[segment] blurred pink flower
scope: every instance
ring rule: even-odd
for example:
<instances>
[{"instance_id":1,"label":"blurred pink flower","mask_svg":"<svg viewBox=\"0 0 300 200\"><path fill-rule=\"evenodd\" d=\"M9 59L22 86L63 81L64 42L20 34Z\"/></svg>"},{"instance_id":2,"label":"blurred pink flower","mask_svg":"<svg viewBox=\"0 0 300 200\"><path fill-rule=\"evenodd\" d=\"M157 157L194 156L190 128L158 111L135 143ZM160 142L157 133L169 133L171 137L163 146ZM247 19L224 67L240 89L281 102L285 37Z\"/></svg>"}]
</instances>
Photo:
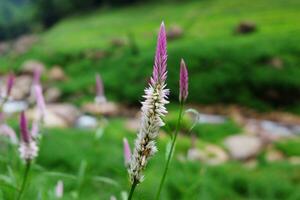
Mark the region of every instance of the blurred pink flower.
<instances>
[{"instance_id":1,"label":"blurred pink flower","mask_svg":"<svg viewBox=\"0 0 300 200\"><path fill-rule=\"evenodd\" d=\"M40 85L41 70L36 68L34 71L33 80L33 85Z\"/></svg>"},{"instance_id":2,"label":"blurred pink flower","mask_svg":"<svg viewBox=\"0 0 300 200\"><path fill-rule=\"evenodd\" d=\"M39 112L39 119L43 118L45 116L46 112L46 106L44 98L42 91L42 89L41 85L34 85L33 87L37 105Z\"/></svg>"},{"instance_id":3,"label":"blurred pink flower","mask_svg":"<svg viewBox=\"0 0 300 200\"><path fill-rule=\"evenodd\" d=\"M30 141L30 134L28 130L28 125L26 117L24 112L25 111L21 112L19 125L20 125L21 138L24 143L29 143Z\"/></svg>"},{"instance_id":4,"label":"blurred pink flower","mask_svg":"<svg viewBox=\"0 0 300 200\"><path fill-rule=\"evenodd\" d=\"M64 185L62 180L59 180L57 183L57 184L55 188L55 194L56 198L62 198L63 196L64 189Z\"/></svg>"},{"instance_id":5,"label":"blurred pink flower","mask_svg":"<svg viewBox=\"0 0 300 200\"><path fill-rule=\"evenodd\" d=\"M6 98L8 98L10 96L12 89L13 86L15 81L15 76L13 74L9 74L8 78L7 79L7 83Z\"/></svg>"},{"instance_id":6,"label":"blurred pink flower","mask_svg":"<svg viewBox=\"0 0 300 200\"><path fill-rule=\"evenodd\" d=\"M104 89L103 82L101 78L100 74L96 74L96 100L95 98L96 103L100 103L98 104L105 103L106 101L106 99L104 93Z\"/></svg>"},{"instance_id":7,"label":"blurred pink flower","mask_svg":"<svg viewBox=\"0 0 300 200\"><path fill-rule=\"evenodd\" d=\"M20 155L21 158L23 159L27 162L34 159L38 154L38 147L36 143L33 139L28 129L28 125L26 117L24 111L22 111L20 117L20 124L21 140L19 149Z\"/></svg>"},{"instance_id":8,"label":"blurred pink flower","mask_svg":"<svg viewBox=\"0 0 300 200\"><path fill-rule=\"evenodd\" d=\"M3 135L9 137L10 141L14 144L17 144L18 143L18 139L15 132L11 127L6 124L1 124L0 127L0 135Z\"/></svg>"},{"instance_id":9,"label":"blurred pink flower","mask_svg":"<svg viewBox=\"0 0 300 200\"><path fill-rule=\"evenodd\" d=\"M180 79L179 83L180 85L179 100L180 102L184 102L187 98L188 94L188 73L186 65L183 59L181 59L180 70Z\"/></svg>"},{"instance_id":10,"label":"blurred pink flower","mask_svg":"<svg viewBox=\"0 0 300 200\"><path fill-rule=\"evenodd\" d=\"M32 124L31 130L31 134L33 138L37 138L39 131L39 123L36 121L35 120Z\"/></svg>"}]
</instances>

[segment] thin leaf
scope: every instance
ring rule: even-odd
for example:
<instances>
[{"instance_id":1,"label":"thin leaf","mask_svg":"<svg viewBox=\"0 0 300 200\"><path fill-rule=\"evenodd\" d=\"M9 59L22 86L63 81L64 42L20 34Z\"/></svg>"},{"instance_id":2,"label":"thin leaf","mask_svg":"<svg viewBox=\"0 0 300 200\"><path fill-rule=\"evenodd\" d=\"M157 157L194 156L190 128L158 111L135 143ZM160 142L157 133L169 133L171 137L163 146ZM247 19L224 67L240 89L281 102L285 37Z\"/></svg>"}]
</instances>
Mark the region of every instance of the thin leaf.
<instances>
[{"instance_id":1,"label":"thin leaf","mask_svg":"<svg viewBox=\"0 0 300 200\"><path fill-rule=\"evenodd\" d=\"M101 182L112 185L118 187L120 187L119 183L116 181L110 178L101 176L94 176L92 179L94 180L92 181Z\"/></svg>"}]
</instances>

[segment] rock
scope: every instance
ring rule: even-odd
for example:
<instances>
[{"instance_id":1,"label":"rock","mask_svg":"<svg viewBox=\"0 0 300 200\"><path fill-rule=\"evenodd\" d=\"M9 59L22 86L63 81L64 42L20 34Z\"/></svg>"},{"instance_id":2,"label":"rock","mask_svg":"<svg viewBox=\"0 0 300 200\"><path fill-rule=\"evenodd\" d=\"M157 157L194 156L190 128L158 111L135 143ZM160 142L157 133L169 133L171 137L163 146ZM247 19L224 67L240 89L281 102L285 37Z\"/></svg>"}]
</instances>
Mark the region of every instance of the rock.
<instances>
[{"instance_id":1,"label":"rock","mask_svg":"<svg viewBox=\"0 0 300 200\"><path fill-rule=\"evenodd\" d=\"M279 139L284 138L293 137L296 133L297 135L298 126L296 125L286 125L272 121L267 120L263 120L249 119L250 120L246 120L246 122L244 126L246 133L258 136L265 142L263 143L270 143Z\"/></svg>"},{"instance_id":2,"label":"rock","mask_svg":"<svg viewBox=\"0 0 300 200\"><path fill-rule=\"evenodd\" d=\"M89 51L85 52L85 56L86 58L96 60L101 59L107 56L108 54L108 53L102 50L87 50Z\"/></svg>"},{"instance_id":3,"label":"rock","mask_svg":"<svg viewBox=\"0 0 300 200\"><path fill-rule=\"evenodd\" d=\"M236 27L235 32L239 34L248 34L256 31L257 29L256 24L252 22L246 21L242 22L240 22L240 24Z\"/></svg>"},{"instance_id":4,"label":"rock","mask_svg":"<svg viewBox=\"0 0 300 200\"><path fill-rule=\"evenodd\" d=\"M5 55L7 52L8 54L8 52L10 48L9 44L6 42L0 42L0 55Z\"/></svg>"},{"instance_id":5,"label":"rock","mask_svg":"<svg viewBox=\"0 0 300 200\"><path fill-rule=\"evenodd\" d=\"M292 164L296 165L300 165L300 156L293 156L289 158L288 161Z\"/></svg>"},{"instance_id":6,"label":"rock","mask_svg":"<svg viewBox=\"0 0 300 200\"><path fill-rule=\"evenodd\" d=\"M87 115L82 115L84 116L80 116L77 120L76 123L76 127L84 129L92 129L97 128L98 124L97 119L94 117Z\"/></svg>"},{"instance_id":7,"label":"rock","mask_svg":"<svg viewBox=\"0 0 300 200\"><path fill-rule=\"evenodd\" d=\"M201 149L193 148L189 149L187 156L187 159L190 160L198 160L202 162L204 162L210 165L218 165L223 163L227 161L228 160L228 156L226 152L221 148L215 145L210 144L203 149L199 150Z\"/></svg>"},{"instance_id":8,"label":"rock","mask_svg":"<svg viewBox=\"0 0 300 200\"><path fill-rule=\"evenodd\" d=\"M98 115L113 116L117 116L119 113L119 105L115 104L117 103L110 102L106 102L106 103L99 104L93 103L88 103L82 106L82 108L83 112L88 113L94 115Z\"/></svg>"},{"instance_id":9,"label":"rock","mask_svg":"<svg viewBox=\"0 0 300 200\"><path fill-rule=\"evenodd\" d=\"M293 134L289 128L278 123L271 121L266 120L262 120L260 123L262 129L266 131L270 134L276 135L280 137L286 137L293 136Z\"/></svg>"},{"instance_id":10,"label":"rock","mask_svg":"<svg viewBox=\"0 0 300 200\"><path fill-rule=\"evenodd\" d=\"M74 125L76 121L80 115L80 112L74 105L70 104L65 103L61 104L48 104L47 107L47 112L46 116L48 113L55 115L60 118L64 121L70 126Z\"/></svg>"},{"instance_id":11,"label":"rock","mask_svg":"<svg viewBox=\"0 0 300 200\"><path fill-rule=\"evenodd\" d=\"M261 140L257 137L256 136L240 135L236 135L226 138L224 143L226 148L228 149L230 156L234 159L240 160L244 160L255 157L261 150L263 145Z\"/></svg>"},{"instance_id":12,"label":"rock","mask_svg":"<svg viewBox=\"0 0 300 200\"><path fill-rule=\"evenodd\" d=\"M34 74L35 69L36 70L38 70L42 73L45 72L46 69L44 64L42 62L35 60L29 60L25 61L22 65L22 72L25 73Z\"/></svg>"},{"instance_id":13,"label":"rock","mask_svg":"<svg viewBox=\"0 0 300 200\"><path fill-rule=\"evenodd\" d=\"M183 29L179 26L178 25L175 25L171 26L169 30L167 32L167 38L171 40L177 39L182 37L184 33Z\"/></svg>"},{"instance_id":14,"label":"rock","mask_svg":"<svg viewBox=\"0 0 300 200\"><path fill-rule=\"evenodd\" d=\"M17 54L21 54L25 53L28 49L32 47L32 46L38 39L39 38L35 35L24 35L16 39L14 43L13 44L13 51L17 53Z\"/></svg>"},{"instance_id":15,"label":"rock","mask_svg":"<svg viewBox=\"0 0 300 200\"><path fill-rule=\"evenodd\" d=\"M46 113L44 120L44 125L47 127L55 127L66 128L70 126L70 124L61 116L56 113L55 113L52 111L47 110Z\"/></svg>"},{"instance_id":16,"label":"rock","mask_svg":"<svg viewBox=\"0 0 300 200\"><path fill-rule=\"evenodd\" d=\"M257 167L258 163L256 159L249 159L251 160L246 160L248 161L244 162L244 166L248 168L249 169L253 169Z\"/></svg>"},{"instance_id":17,"label":"rock","mask_svg":"<svg viewBox=\"0 0 300 200\"><path fill-rule=\"evenodd\" d=\"M126 43L126 41L124 39L120 38L113 38L111 41L112 46L117 47L121 47L125 45Z\"/></svg>"},{"instance_id":18,"label":"rock","mask_svg":"<svg viewBox=\"0 0 300 200\"><path fill-rule=\"evenodd\" d=\"M220 115L204 114L200 113L202 114L199 114L199 123L217 124L221 124L226 122L226 118L225 117Z\"/></svg>"},{"instance_id":19,"label":"rock","mask_svg":"<svg viewBox=\"0 0 300 200\"><path fill-rule=\"evenodd\" d=\"M271 58L268 62L269 65L276 69L282 69L283 67L283 60L281 58L277 57L272 57L274 58Z\"/></svg>"},{"instance_id":20,"label":"rock","mask_svg":"<svg viewBox=\"0 0 300 200\"><path fill-rule=\"evenodd\" d=\"M284 157L283 153L277 150L273 149L269 150L266 152L266 160L270 162L279 161L284 159Z\"/></svg>"},{"instance_id":21,"label":"rock","mask_svg":"<svg viewBox=\"0 0 300 200\"><path fill-rule=\"evenodd\" d=\"M61 96L61 92L60 89L53 87L52 88L48 88L45 92L45 101L49 103L50 101L50 103L57 102Z\"/></svg>"},{"instance_id":22,"label":"rock","mask_svg":"<svg viewBox=\"0 0 300 200\"><path fill-rule=\"evenodd\" d=\"M12 114L13 113L18 113L27 109L28 107L28 103L25 101L10 101L6 102L3 106L3 112L6 113Z\"/></svg>"},{"instance_id":23,"label":"rock","mask_svg":"<svg viewBox=\"0 0 300 200\"><path fill-rule=\"evenodd\" d=\"M65 73L64 73L63 69L59 66L53 66L49 72L49 79L53 81L62 81L66 79Z\"/></svg>"},{"instance_id":24,"label":"rock","mask_svg":"<svg viewBox=\"0 0 300 200\"><path fill-rule=\"evenodd\" d=\"M14 85L12 89L11 95L13 99L17 100L21 100L26 98L29 97L30 93L31 93L32 77L27 75L21 75L23 76L16 77Z\"/></svg>"}]
</instances>

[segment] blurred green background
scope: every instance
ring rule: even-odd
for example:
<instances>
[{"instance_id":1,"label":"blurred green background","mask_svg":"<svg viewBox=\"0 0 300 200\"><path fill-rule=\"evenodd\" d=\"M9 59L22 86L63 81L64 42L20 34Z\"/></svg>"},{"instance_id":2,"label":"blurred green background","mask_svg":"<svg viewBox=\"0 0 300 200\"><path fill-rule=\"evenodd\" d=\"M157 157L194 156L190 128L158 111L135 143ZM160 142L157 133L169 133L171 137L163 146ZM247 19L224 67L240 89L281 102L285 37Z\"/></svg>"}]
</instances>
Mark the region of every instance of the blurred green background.
<instances>
[{"instance_id":1,"label":"blurred green background","mask_svg":"<svg viewBox=\"0 0 300 200\"><path fill-rule=\"evenodd\" d=\"M174 158L163 194L162 199L279 199L300 200L300 118L300 0L201 0L197 1L171 0L111 0L0 0L0 74L4 75L13 70L18 77L30 72L28 65L41 65L45 68L41 79L46 89L54 88L60 93L53 103L68 102L80 108L94 97L94 75L100 73L104 83L105 93L108 99L126 107L126 113L108 117L108 125L103 129L104 134L99 138L94 129L82 130L71 126L63 128L45 128L39 156L33 168L31 185L25 195L24 199L55 199L54 188L57 181L63 179L65 186L65 193L63 199L109 199L113 194L121 200L121 192L129 189L128 177L123 163L122 138L127 136L132 147L136 131L127 128L128 113L136 111L140 105L144 88L147 84L153 65L157 33L162 20L166 24L168 39L168 86L171 90L170 97L171 102L170 113L167 119L168 125L172 128L176 122L178 91L179 63L181 58L185 58L190 74L188 106L201 111L202 107L209 106L208 112L227 115L229 119L221 124L198 123L191 132L189 130L193 122L190 118L185 119ZM228 154L228 148L224 143L229 136L245 135L248 126L234 115L236 110L227 112L227 108L232 106L248 118L256 117L262 120L275 120L286 128L295 127L295 136L266 142L264 136L257 136L262 142L263 147L250 158L240 160L231 158L217 165L198 159L189 159L187 155L194 148L205 151L210 158L209 148L219 148ZM16 147L0 137L0 199L13 199L15 185L19 183L24 167L18 157ZM146 172L146 180L137 190L136 199L153 199L161 174L161 166L165 160L165 150L169 137L163 133L158 142L160 152L151 160ZM17 130L16 114L7 122ZM54 68L62 71L63 75L55 78L51 72ZM275 153L278 157L270 159L270 154ZM212 151L212 159L218 153Z\"/></svg>"}]
</instances>

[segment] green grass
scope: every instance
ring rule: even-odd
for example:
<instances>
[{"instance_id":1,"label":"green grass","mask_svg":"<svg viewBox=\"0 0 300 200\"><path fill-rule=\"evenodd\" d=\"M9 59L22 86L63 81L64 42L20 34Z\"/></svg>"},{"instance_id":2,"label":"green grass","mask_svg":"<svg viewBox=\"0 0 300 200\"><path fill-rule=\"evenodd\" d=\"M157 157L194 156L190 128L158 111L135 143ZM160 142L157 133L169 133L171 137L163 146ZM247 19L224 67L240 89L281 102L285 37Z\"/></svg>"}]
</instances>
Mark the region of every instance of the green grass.
<instances>
[{"instance_id":1,"label":"green grass","mask_svg":"<svg viewBox=\"0 0 300 200\"><path fill-rule=\"evenodd\" d=\"M63 199L108 199L112 195L120 196L120 191L128 191L129 185L126 169L124 168L122 138L127 137L132 146L135 134L125 129L121 119L111 120L101 139L96 139L93 131L87 131L72 129L54 129L46 130L41 145L40 153L31 173L30 186L25 194L24 199L35 199L39 196L46 200L55 200L53 191L56 183L60 179L64 181L65 187L65 194ZM180 136L178 142L175 158L172 163L163 193L162 199L188 199L192 200L203 199L207 200L212 199L283 199L297 200L300 196L300 185L299 166L290 164L286 162L279 162L273 163L259 162L256 168L248 168L237 162L230 162L217 166L208 166L198 161L186 161L178 158L186 154L191 142L188 136ZM13 190L10 186L19 184L24 166L18 157L16 147L12 145L8 150L5 143L1 143L0 153L0 199L13 199ZM161 166L165 159L165 146L169 137L160 137L158 144L159 151L150 161L146 171L146 179L137 189L135 199L152 200L162 173ZM221 134L221 130L215 131Z\"/></svg>"},{"instance_id":2,"label":"green grass","mask_svg":"<svg viewBox=\"0 0 300 200\"><path fill-rule=\"evenodd\" d=\"M300 60L299 56L300 48L300 30L298 24L300 3L296 0L287 0L245 1L231 0L225 1L216 0L212 1L197 1L185 3L159 4L137 5L119 9L101 9L90 14L71 17L60 22L52 28L41 35L40 41L27 54L19 56L11 55L0 58L1 71L13 68L18 69L23 61L32 58L42 60L49 68L56 63L64 67L69 79L64 82L55 84L63 90L63 99L74 101L79 103L86 100L86 96L92 93L94 72L101 72L109 98L129 103L137 103L140 99L141 94L151 72L157 32L160 22L164 20L168 29L175 24L181 26L184 30L183 38L168 42L169 74L168 84L171 90L171 100L177 100L178 92L178 75L180 58L184 57L188 65L190 74L190 92L189 101L196 103L236 103L252 107L261 110L268 110L272 108L294 109L299 108L300 86ZM257 26L257 32L247 35L234 35L234 29L238 23L247 20L253 21ZM274 69L267 61L275 57L281 59L283 63L283 69ZM92 59L86 56L89 51L97 51L104 52L106 56L100 59ZM113 47L110 42L114 38L120 38L125 40L128 44L122 47ZM137 52L133 52L132 46L137 46ZM73 95L77 96L75 101Z\"/></svg>"},{"instance_id":3,"label":"green grass","mask_svg":"<svg viewBox=\"0 0 300 200\"><path fill-rule=\"evenodd\" d=\"M298 138L291 138L293 139L283 140L285 141L280 141L275 144L278 149L282 151L285 155L290 156L300 156L300 147L299 149L300 143L300 139Z\"/></svg>"},{"instance_id":4,"label":"green grass","mask_svg":"<svg viewBox=\"0 0 300 200\"><path fill-rule=\"evenodd\" d=\"M220 144L222 144L225 138L228 136L241 133L241 128L237 126L234 122L230 121L228 121L222 124L200 124L195 126L193 130L194 133L202 140L209 142Z\"/></svg>"}]
</instances>

